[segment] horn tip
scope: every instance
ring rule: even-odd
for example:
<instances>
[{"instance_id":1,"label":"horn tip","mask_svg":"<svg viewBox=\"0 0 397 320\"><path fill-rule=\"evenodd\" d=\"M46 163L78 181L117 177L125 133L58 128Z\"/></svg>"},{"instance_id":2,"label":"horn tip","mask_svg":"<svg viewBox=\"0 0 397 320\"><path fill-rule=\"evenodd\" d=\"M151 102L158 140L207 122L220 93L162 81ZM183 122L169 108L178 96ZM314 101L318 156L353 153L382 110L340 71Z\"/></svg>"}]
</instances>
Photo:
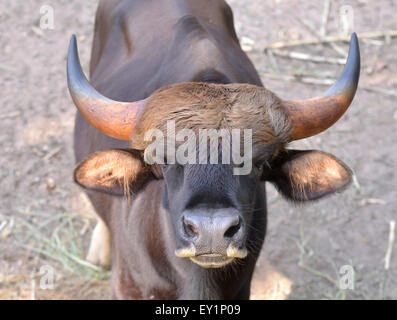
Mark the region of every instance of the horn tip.
<instances>
[{"instance_id":1,"label":"horn tip","mask_svg":"<svg viewBox=\"0 0 397 320\"><path fill-rule=\"evenodd\" d=\"M75 34L72 34L71 39L70 37L69 48L69 52L73 51L77 49L77 38Z\"/></svg>"},{"instance_id":2,"label":"horn tip","mask_svg":"<svg viewBox=\"0 0 397 320\"><path fill-rule=\"evenodd\" d=\"M338 94L344 94L349 97L350 102L352 100L356 91L358 85L360 72L360 52L358 39L357 35L354 31L351 36L349 52L346 64L344 69L341 75L338 79L336 83L324 93L324 96L330 96Z\"/></svg>"},{"instance_id":3,"label":"horn tip","mask_svg":"<svg viewBox=\"0 0 397 320\"><path fill-rule=\"evenodd\" d=\"M350 45L350 47L353 47L357 50L355 51L359 51L359 48L358 37L356 33L357 32L353 32L351 36Z\"/></svg>"},{"instance_id":4,"label":"horn tip","mask_svg":"<svg viewBox=\"0 0 397 320\"><path fill-rule=\"evenodd\" d=\"M73 34L70 39L67 58L67 68L68 82L72 76L74 78L79 78L78 75L81 68L79 58L78 56L77 41L75 34Z\"/></svg>"},{"instance_id":5,"label":"horn tip","mask_svg":"<svg viewBox=\"0 0 397 320\"><path fill-rule=\"evenodd\" d=\"M75 34L72 34L70 38L70 43L69 41L70 45L70 46L75 45L77 43L77 39Z\"/></svg>"}]
</instances>

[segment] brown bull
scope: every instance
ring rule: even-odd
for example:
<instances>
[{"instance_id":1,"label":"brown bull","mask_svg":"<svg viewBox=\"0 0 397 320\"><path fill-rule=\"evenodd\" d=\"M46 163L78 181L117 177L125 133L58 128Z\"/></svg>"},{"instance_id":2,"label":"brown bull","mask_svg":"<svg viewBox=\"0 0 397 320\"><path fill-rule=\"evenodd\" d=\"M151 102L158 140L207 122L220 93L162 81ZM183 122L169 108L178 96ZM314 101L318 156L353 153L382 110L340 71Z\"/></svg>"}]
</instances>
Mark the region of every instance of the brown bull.
<instances>
[{"instance_id":1,"label":"brown bull","mask_svg":"<svg viewBox=\"0 0 397 320\"><path fill-rule=\"evenodd\" d=\"M286 148L288 142L312 136L326 130L342 116L352 101L358 84L360 61L357 37L353 34L348 59L341 77L323 96L307 100L291 101L282 99L263 87L255 69L240 47L234 28L232 12L224 1L168 0L110 0L100 2L97 14L91 65L91 85L82 72L78 57L76 39L72 37L68 58L68 82L71 95L78 110L75 129L75 155L79 164L75 171L75 180L85 188L98 214L105 223L95 232L110 232L112 239L112 287L114 298L248 299L252 274L265 237L267 212L264 181L273 182L287 199L300 202L317 199L343 189L351 180L350 169L334 156L322 152L290 150ZM177 130L189 129L196 135L203 129L225 130L246 129L252 130L252 169L245 175L234 175L235 163L173 163L167 156L163 162L150 161L147 150L150 143L144 136L151 130L157 129L165 133L170 120Z\"/></svg>"}]
</instances>

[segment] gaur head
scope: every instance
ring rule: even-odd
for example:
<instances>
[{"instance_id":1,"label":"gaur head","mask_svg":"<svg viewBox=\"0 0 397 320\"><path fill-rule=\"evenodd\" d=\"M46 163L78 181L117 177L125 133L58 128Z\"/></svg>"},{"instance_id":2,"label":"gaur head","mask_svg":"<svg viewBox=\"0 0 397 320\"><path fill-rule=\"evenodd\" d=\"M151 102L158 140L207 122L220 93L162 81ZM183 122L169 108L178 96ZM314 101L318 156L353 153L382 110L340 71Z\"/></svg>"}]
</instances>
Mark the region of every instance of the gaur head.
<instances>
[{"instance_id":1,"label":"gaur head","mask_svg":"<svg viewBox=\"0 0 397 320\"><path fill-rule=\"evenodd\" d=\"M359 79L360 60L357 36L353 34L347 63L339 79L323 96L305 100L283 100L265 88L247 84L216 84L193 82L173 84L159 89L146 99L134 102L117 102L104 97L91 86L82 72L78 56L75 36L71 40L68 58L68 84L73 101L81 114L92 126L109 136L130 142L130 148L99 151L81 162L75 170L75 181L83 187L115 195L131 195L137 193L152 179L164 179L162 205L166 211L173 226L176 256L186 258L203 267L222 267L236 259L243 259L257 249L250 246L250 241L261 228L254 223L264 212L265 204L262 182L267 181L273 183L284 197L292 201L303 202L314 200L341 190L351 182L351 171L343 162L329 154L313 150L305 151L291 150L286 147L289 142L318 134L333 125L345 112L353 99ZM163 152L153 152L153 134L148 140L148 132L158 132L162 134ZM226 134L213 144L210 136L201 135L204 130ZM191 147L197 151L187 162L184 157ZM189 141L189 134L195 138ZM176 150L176 154L168 150Z\"/></svg>"}]
</instances>

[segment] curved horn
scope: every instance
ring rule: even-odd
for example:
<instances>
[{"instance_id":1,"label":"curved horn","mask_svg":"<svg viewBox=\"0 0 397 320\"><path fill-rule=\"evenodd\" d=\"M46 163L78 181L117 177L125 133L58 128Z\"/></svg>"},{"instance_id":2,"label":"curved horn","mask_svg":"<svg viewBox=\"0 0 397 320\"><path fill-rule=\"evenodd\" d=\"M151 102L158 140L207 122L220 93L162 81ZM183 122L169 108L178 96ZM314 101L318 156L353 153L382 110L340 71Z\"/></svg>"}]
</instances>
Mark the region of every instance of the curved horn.
<instances>
[{"instance_id":1,"label":"curved horn","mask_svg":"<svg viewBox=\"0 0 397 320\"><path fill-rule=\"evenodd\" d=\"M360 57L359 46L356 33L353 33L351 37L349 53L345 67L341 75L334 85L323 94L323 96L311 99L295 101L284 100L283 105L292 120L293 130L291 140L296 140L306 138L317 134L329 128L342 116L349 106L353 99L358 85L360 70Z\"/></svg>"},{"instance_id":2,"label":"curved horn","mask_svg":"<svg viewBox=\"0 0 397 320\"><path fill-rule=\"evenodd\" d=\"M134 124L139 116L140 112L145 105L146 99L135 102L120 102L109 99L97 92L89 83L82 70L78 54L76 37L73 35L70 41L67 63L67 75L69 91L74 103L83 117L94 127L103 133L114 138L122 140L130 140L130 136L134 128Z\"/></svg>"}]
</instances>

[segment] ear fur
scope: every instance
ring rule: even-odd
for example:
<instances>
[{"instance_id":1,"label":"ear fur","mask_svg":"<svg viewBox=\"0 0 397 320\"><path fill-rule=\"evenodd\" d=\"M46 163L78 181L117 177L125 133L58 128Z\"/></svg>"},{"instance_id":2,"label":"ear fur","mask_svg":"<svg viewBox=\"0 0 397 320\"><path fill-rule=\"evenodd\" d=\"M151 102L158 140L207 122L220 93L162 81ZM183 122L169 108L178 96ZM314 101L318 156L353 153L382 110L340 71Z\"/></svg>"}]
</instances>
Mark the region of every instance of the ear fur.
<instances>
[{"instance_id":1,"label":"ear fur","mask_svg":"<svg viewBox=\"0 0 397 320\"><path fill-rule=\"evenodd\" d=\"M266 180L274 183L280 192L289 200L302 202L312 200L316 200L333 193L341 191L351 183L352 173L349 167L333 155L314 150L305 151L293 150L288 150L279 156L272 165L272 171Z\"/></svg>"},{"instance_id":2,"label":"ear fur","mask_svg":"<svg viewBox=\"0 0 397 320\"><path fill-rule=\"evenodd\" d=\"M136 192L141 188L151 174L150 167L144 163L138 151L126 149L111 149L94 153L80 163L74 171L74 178L77 183L85 188L110 194L119 196L126 195Z\"/></svg>"}]
</instances>

